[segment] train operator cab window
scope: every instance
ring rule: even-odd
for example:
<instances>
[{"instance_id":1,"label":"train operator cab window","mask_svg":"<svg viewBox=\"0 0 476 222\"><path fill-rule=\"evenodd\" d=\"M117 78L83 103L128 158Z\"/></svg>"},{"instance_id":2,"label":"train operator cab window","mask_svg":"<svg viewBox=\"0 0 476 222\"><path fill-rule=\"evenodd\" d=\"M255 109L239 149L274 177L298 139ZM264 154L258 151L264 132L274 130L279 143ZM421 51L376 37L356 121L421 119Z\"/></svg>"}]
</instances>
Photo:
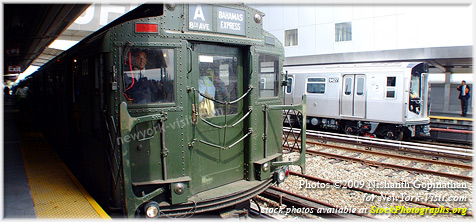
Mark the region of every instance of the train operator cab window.
<instances>
[{"instance_id":1,"label":"train operator cab window","mask_svg":"<svg viewBox=\"0 0 476 222\"><path fill-rule=\"evenodd\" d=\"M395 94L396 84L396 77L387 77L386 94L386 98L396 98L396 92Z\"/></svg>"},{"instance_id":2,"label":"train operator cab window","mask_svg":"<svg viewBox=\"0 0 476 222\"><path fill-rule=\"evenodd\" d=\"M417 114L420 114L420 109L421 102L420 98L421 88L421 76L418 74L412 74L410 84L409 104L409 110Z\"/></svg>"},{"instance_id":3,"label":"train operator cab window","mask_svg":"<svg viewBox=\"0 0 476 222\"><path fill-rule=\"evenodd\" d=\"M306 92L308 93L323 94L325 93L326 87L326 79L324 78L308 78L307 81L307 88Z\"/></svg>"},{"instance_id":4,"label":"train operator cab window","mask_svg":"<svg viewBox=\"0 0 476 222\"><path fill-rule=\"evenodd\" d=\"M260 54L259 57L259 97L278 97L279 86L278 88L279 83L278 79L279 73L279 57L274 55Z\"/></svg>"},{"instance_id":5,"label":"train operator cab window","mask_svg":"<svg viewBox=\"0 0 476 222\"><path fill-rule=\"evenodd\" d=\"M142 48L130 48L124 53L123 64L123 94L128 102L132 104L144 104L169 103L174 101L174 49Z\"/></svg>"},{"instance_id":6,"label":"train operator cab window","mask_svg":"<svg viewBox=\"0 0 476 222\"><path fill-rule=\"evenodd\" d=\"M412 75L411 78L410 86L410 90L411 98L420 98L420 96L421 88L420 90L421 84L421 79L419 75Z\"/></svg>"}]
</instances>

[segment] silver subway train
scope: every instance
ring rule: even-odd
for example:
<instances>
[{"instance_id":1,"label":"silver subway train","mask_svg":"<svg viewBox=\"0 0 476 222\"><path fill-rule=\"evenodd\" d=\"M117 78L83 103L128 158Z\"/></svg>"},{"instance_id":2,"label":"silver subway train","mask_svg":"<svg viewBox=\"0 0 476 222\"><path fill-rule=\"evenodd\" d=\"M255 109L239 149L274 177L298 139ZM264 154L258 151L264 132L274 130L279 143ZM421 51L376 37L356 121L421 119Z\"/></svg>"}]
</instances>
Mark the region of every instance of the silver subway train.
<instances>
[{"instance_id":1,"label":"silver subway train","mask_svg":"<svg viewBox=\"0 0 476 222\"><path fill-rule=\"evenodd\" d=\"M344 64L336 65L285 67L284 69L288 74L288 85L285 90L285 104L299 104L303 94L307 94L307 124L312 127L343 131L348 134L384 138L388 139L401 140L405 137L425 137L430 136L428 109L428 64L419 62L403 62L399 63ZM266 79L261 79L262 84L266 83Z\"/></svg>"}]
</instances>

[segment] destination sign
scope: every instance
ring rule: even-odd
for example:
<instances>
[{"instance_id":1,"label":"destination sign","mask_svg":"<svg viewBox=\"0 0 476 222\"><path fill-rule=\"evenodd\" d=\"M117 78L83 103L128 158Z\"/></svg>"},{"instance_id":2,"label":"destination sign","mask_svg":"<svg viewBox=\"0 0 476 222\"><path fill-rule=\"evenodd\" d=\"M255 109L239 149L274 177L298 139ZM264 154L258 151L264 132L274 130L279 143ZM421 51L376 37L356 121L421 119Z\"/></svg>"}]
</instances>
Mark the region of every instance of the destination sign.
<instances>
[{"instance_id":1,"label":"destination sign","mask_svg":"<svg viewBox=\"0 0 476 222\"><path fill-rule=\"evenodd\" d=\"M217 12L218 16L217 21L217 31L220 32L241 35L245 35L245 15L244 11L240 10L233 9L220 7L217 7Z\"/></svg>"},{"instance_id":2,"label":"destination sign","mask_svg":"<svg viewBox=\"0 0 476 222\"><path fill-rule=\"evenodd\" d=\"M210 5L190 5L189 8L189 29L193 30L206 31L212 31L212 6Z\"/></svg>"},{"instance_id":3,"label":"destination sign","mask_svg":"<svg viewBox=\"0 0 476 222\"><path fill-rule=\"evenodd\" d=\"M245 35L246 33L245 19L246 19L245 11L241 10L234 9L222 7L216 7L215 11L211 5L190 5L189 10L189 30L208 31L214 31L222 33L232 34L237 35Z\"/></svg>"}]
</instances>

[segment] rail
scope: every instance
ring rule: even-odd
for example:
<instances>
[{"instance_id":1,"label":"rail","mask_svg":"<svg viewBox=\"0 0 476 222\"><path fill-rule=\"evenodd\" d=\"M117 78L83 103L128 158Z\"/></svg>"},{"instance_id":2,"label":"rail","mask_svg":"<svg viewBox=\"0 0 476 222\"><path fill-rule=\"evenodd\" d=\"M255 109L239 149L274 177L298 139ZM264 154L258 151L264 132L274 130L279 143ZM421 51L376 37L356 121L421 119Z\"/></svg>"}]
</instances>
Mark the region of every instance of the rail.
<instances>
[{"instance_id":1,"label":"rail","mask_svg":"<svg viewBox=\"0 0 476 222\"><path fill-rule=\"evenodd\" d=\"M316 131L312 131L308 130L307 133L309 135L318 137L336 139L364 144L382 145L394 147L400 149L404 149L421 151L425 151L455 155L473 158L473 150L469 149L456 148L452 147L427 144L416 143L401 141L387 140L376 138L364 137L351 135L347 135L327 132ZM290 128L286 127L282 130L290 130Z\"/></svg>"}]
</instances>

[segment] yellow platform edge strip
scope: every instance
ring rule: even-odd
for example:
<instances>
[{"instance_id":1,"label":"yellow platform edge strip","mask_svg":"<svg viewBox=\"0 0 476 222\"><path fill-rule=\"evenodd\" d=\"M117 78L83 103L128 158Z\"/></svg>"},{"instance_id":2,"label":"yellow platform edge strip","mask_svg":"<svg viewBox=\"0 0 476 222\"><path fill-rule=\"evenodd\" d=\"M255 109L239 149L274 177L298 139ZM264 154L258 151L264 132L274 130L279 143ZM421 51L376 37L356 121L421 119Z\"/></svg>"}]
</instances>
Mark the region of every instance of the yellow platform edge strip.
<instances>
[{"instance_id":1,"label":"yellow platform edge strip","mask_svg":"<svg viewBox=\"0 0 476 222\"><path fill-rule=\"evenodd\" d=\"M453 117L437 116L429 116L429 118L434 119L439 119L454 120L472 121L474 120L470 118L465 118Z\"/></svg>"},{"instance_id":2,"label":"yellow platform edge strip","mask_svg":"<svg viewBox=\"0 0 476 222\"><path fill-rule=\"evenodd\" d=\"M97 215L103 219L111 219L111 218L94 199L86 190L72 173L62 160L57 154L57 153L52 150L52 154L53 154L56 160L61 165L63 169L76 187L94 210L97 214ZM25 150L22 144L20 144L21 153L23 161L25 161ZM28 170L27 171L27 166L25 166L25 170L26 172L27 178L30 178ZM38 217L38 213L35 209L35 213ZM31 189L31 186L30 182L29 180L29 185ZM33 197L33 201L35 202L35 200Z\"/></svg>"},{"instance_id":3,"label":"yellow platform edge strip","mask_svg":"<svg viewBox=\"0 0 476 222\"><path fill-rule=\"evenodd\" d=\"M66 172L73 182L78 188L83 195L95 210L101 218L106 219L111 219L111 218L102 208L90 195L81 184L77 179L72 173L69 169L57 155L55 152L55 154L56 156L63 168Z\"/></svg>"}]
</instances>

